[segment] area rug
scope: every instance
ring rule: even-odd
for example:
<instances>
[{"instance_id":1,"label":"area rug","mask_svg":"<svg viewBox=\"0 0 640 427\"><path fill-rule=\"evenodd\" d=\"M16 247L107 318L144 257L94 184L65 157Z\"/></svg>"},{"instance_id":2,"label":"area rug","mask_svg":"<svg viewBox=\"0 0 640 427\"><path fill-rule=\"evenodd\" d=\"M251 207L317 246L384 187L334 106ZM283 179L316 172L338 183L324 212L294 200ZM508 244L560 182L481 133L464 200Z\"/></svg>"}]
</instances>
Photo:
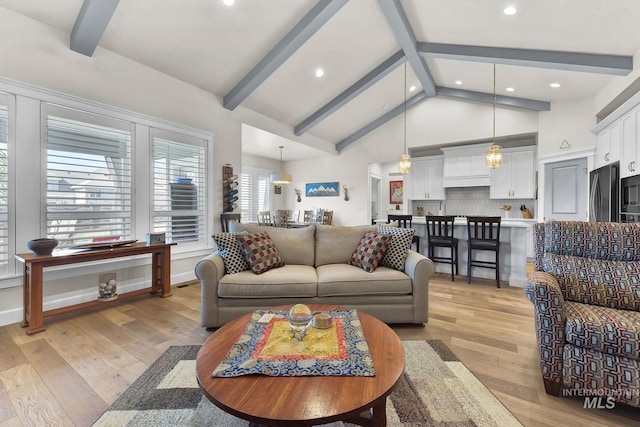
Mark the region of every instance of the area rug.
<instances>
[{"instance_id":1,"label":"area rug","mask_svg":"<svg viewBox=\"0 0 640 427\"><path fill-rule=\"evenodd\" d=\"M427 426L445 426L449 427L466 426L522 426L519 422L475 376L471 373L440 340L423 341L402 341L406 354L405 371L396 388L387 400L387 425L408 427ZM197 426L248 427L254 425L226 413L215 406L200 392L195 375L195 360L200 346L175 346L170 348L130 386L96 422L93 426ZM341 422L330 426L344 426Z\"/></svg>"}]
</instances>

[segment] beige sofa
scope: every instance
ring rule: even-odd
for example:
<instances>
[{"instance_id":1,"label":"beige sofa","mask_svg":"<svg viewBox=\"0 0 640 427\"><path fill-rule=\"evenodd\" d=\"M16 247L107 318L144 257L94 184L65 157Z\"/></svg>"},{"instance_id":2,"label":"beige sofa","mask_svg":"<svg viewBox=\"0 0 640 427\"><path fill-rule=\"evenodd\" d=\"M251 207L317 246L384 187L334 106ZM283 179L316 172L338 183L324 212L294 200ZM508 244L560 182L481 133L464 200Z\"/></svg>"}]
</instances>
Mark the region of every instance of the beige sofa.
<instances>
[{"instance_id":1,"label":"beige sofa","mask_svg":"<svg viewBox=\"0 0 640 427\"><path fill-rule=\"evenodd\" d=\"M201 325L208 328L219 327L237 317L260 308L297 303L313 303L337 305L355 308L372 315L387 323L405 323L422 324L428 322L428 283L435 270L432 261L419 253L409 250L404 272L383 266L370 273L347 263L366 230L376 230L376 226L343 227L323 225L312 225L301 228L276 228L241 224L233 222L230 231L237 232L245 230L250 233L266 231L284 259L286 265L257 275L250 270L226 275L223 260L216 251L198 262L195 268L195 274L201 282Z\"/></svg>"}]
</instances>

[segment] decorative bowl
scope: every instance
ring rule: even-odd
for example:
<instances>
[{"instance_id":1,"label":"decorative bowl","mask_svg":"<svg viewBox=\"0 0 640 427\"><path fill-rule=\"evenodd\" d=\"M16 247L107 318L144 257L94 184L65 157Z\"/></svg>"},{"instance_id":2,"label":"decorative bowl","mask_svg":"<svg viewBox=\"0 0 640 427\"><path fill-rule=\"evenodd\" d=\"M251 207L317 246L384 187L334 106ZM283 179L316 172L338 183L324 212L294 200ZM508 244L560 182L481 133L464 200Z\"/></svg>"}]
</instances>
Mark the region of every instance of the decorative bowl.
<instances>
[{"instance_id":1,"label":"decorative bowl","mask_svg":"<svg viewBox=\"0 0 640 427\"><path fill-rule=\"evenodd\" d=\"M53 238L37 238L27 242L28 249L32 251L36 255L50 255L55 247L58 245L58 240Z\"/></svg>"},{"instance_id":2,"label":"decorative bowl","mask_svg":"<svg viewBox=\"0 0 640 427\"><path fill-rule=\"evenodd\" d=\"M176 178L176 183L181 184L190 184L192 182L192 178Z\"/></svg>"}]
</instances>

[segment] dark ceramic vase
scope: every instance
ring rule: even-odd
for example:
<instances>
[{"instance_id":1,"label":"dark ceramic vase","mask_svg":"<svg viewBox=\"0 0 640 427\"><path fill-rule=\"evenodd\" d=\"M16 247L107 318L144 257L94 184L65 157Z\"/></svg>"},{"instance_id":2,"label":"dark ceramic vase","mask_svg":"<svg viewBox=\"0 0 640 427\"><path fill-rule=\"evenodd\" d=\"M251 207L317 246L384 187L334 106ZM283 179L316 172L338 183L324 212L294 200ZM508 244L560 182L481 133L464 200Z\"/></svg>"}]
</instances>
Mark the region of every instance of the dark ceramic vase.
<instances>
[{"instance_id":1,"label":"dark ceramic vase","mask_svg":"<svg viewBox=\"0 0 640 427\"><path fill-rule=\"evenodd\" d=\"M58 245L57 239L45 238L39 238L28 241L27 246L35 255L50 255L55 247Z\"/></svg>"}]
</instances>

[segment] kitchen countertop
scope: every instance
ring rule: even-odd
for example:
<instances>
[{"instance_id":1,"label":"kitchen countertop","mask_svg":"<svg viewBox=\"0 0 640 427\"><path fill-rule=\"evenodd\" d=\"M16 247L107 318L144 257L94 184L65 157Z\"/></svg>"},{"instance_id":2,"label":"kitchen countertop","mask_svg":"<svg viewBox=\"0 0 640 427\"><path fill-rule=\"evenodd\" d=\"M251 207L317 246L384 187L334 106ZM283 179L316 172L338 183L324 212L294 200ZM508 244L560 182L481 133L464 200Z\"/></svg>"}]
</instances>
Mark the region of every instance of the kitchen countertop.
<instances>
[{"instance_id":1,"label":"kitchen countertop","mask_svg":"<svg viewBox=\"0 0 640 427\"><path fill-rule=\"evenodd\" d=\"M501 226L508 227L526 227L531 226L533 223L540 222L536 219L511 218L501 218ZM414 215L412 220L412 224L421 225L426 225L426 220L425 216L420 216ZM456 217L454 225L466 226L467 222L465 217ZM376 223L386 223L387 219L386 218L376 219Z\"/></svg>"}]
</instances>

